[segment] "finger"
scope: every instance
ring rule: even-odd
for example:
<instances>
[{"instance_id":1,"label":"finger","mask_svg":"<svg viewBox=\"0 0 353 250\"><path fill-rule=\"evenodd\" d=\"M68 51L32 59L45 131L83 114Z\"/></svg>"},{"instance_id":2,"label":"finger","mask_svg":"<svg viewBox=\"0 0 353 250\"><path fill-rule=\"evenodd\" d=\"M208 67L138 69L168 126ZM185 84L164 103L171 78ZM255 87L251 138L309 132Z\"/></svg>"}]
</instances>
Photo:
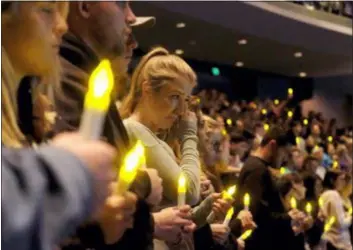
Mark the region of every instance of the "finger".
<instances>
[{"instance_id":1,"label":"finger","mask_svg":"<svg viewBox=\"0 0 353 250\"><path fill-rule=\"evenodd\" d=\"M173 221L173 225L176 226L188 226L192 224L193 222L189 220L178 217L179 218L177 218Z\"/></svg>"}]
</instances>

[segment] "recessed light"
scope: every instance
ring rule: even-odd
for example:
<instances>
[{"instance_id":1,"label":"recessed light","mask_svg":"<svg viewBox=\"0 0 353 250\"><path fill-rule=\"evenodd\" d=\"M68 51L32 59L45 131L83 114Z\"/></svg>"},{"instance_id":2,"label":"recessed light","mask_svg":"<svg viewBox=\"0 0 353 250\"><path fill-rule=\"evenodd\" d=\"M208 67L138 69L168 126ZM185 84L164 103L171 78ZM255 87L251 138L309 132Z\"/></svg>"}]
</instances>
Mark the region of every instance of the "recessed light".
<instances>
[{"instance_id":1,"label":"recessed light","mask_svg":"<svg viewBox=\"0 0 353 250\"><path fill-rule=\"evenodd\" d=\"M192 40L188 42L190 43L188 44L192 45L196 45L196 41L194 40Z\"/></svg>"},{"instance_id":2,"label":"recessed light","mask_svg":"<svg viewBox=\"0 0 353 250\"><path fill-rule=\"evenodd\" d=\"M234 64L238 67L243 67L244 65L244 63L240 61L239 61Z\"/></svg>"},{"instance_id":3,"label":"recessed light","mask_svg":"<svg viewBox=\"0 0 353 250\"><path fill-rule=\"evenodd\" d=\"M176 28L183 28L187 25L185 23L181 22L176 24Z\"/></svg>"},{"instance_id":4,"label":"recessed light","mask_svg":"<svg viewBox=\"0 0 353 250\"><path fill-rule=\"evenodd\" d=\"M299 76L303 78L307 76L307 73L305 72L301 72L300 71Z\"/></svg>"},{"instance_id":5,"label":"recessed light","mask_svg":"<svg viewBox=\"0 0 353 250\"><path fill-rule=\"evenodd\" d=\"M316 8L312 5L307 5L309 4L305 5L305 7L309 10L313 10Z\"/></svg>"},{"instance_id":6,"label":"recessed light","mask_svg":"<svg viewBox=\"0 0 353 250\"><path fill-rule=\"evenodd\" d=\"M238 41L238 44L241 45L246 45L247 44L247 40L246 39L242 39Z\"/></svg>"},{"instance_id":7,"label":"recessed light","mask_svg":"<svg viewBox=\"0 0 353 250\"><path fill-rule=\"evenodd\" d=\"M180 55L181 55L185 52L184 51L180 49L176 49L178 50L175 50L175 54Z\"/></svg>"},{"instance_id":8,"label":"recessed light","mask_svg":"<svg viewBox=\"0 0 353 250\"><path fill-rule=\"evenodd\" d=\"M295 58L301 58L303 55L303 53L301 52L295 52L294 55Z\"/></svg>"}]
</instances>

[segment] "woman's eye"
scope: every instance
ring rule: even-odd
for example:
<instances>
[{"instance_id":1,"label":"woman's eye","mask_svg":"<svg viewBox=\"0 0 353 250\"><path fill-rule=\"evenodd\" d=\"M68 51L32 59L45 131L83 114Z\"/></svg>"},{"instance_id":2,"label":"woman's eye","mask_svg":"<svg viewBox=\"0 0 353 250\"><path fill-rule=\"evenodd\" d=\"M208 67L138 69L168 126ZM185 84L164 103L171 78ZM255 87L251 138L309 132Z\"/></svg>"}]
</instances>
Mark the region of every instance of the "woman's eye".
<instances>
[{"instance_id":1,"label":"woman's eye","mask_svg":"<svg viewBox=\"0 0 353 250\"><path fill-rule=\"evenodd\" d=\"M179 96L177 95L172 95L171 98L174 102L175 101L179 100Z\"/></svg>"},{"instance_id":2,"label":"woman's eye","mask_svg":"<svg viewBox=\"0 0 353 250\"><path fill-rule=\"evenodd\" d=\"M53 14L55 10L54 7L42 7L41 9L44 13L49 14Z\"/></svg>"}]
</instances>

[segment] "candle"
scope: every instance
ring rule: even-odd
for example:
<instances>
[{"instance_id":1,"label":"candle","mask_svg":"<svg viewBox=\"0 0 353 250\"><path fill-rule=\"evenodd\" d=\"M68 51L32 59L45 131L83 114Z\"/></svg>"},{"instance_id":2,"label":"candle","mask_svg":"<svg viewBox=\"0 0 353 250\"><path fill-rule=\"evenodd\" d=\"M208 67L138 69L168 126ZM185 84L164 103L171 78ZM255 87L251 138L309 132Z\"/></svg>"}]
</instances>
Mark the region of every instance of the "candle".
<instances>
[{"instance_id":1,"label":"candle","mask_svg":"<svg viewBox=\"0 0 353 250\"><path fill-rule=\"evenodd\" d=\"M323 204L324 205L322 197L319 197L318 203L320 208L323 208Z\"/></svg>"},{"instance_id":2,"label":"candle","mask_svg":"<svg viewBox=\"0 0 353 250\"><path fill-rule=\"evenodd\" d=\"M339 164L338 165L338 161L334 161L332 167L334 168L332 169L337 169Z\"/></svg>"},{"instance_id":3,"label":"candle","mask_svg":"<svg viewBox=\"0 0 353 250\"><path fill-rule=\"evenodd\" d=\"M335 222L336 220L334 216L331 216L333 217L329 217L331 218L326 222L324 226L324 230L325 232L329 231L332 226Z\"/></svg>"},{"instance_id":4,"label":"candle","mask_svg":"<svg viewBox=\"0 0 353 250\"><path fill-rule=\"evenodd\" d=\"M234 212L234 208L232 208L234 207L230 208L227 212L225 219L223 223L223 225L228 226L231 219L232 219Z\"/></svg>"},{"instance_id":5,"label":"candle","mask_svg":"<svg viewBox=\"0 0 353 250\"><path fill-rule=\"evenodd\" d=\"M178 205L179 207L185 205L185 201L186 187L186 180L183 174L181 173L179 177L178 184Z\"/></svg>"},{"instance_id":6,"label":"candle","mask_svg":"<svg viewBox=\"0 0 353 250\"><path fill-rule=\"evenodd\" d=\"M135 145L126 155L124 159L122 167L120 168L117 185L116 194L122 194L128 190L131 184L135 178L137 173L138 168L144 164L145 164L144 152L144 148L140 140Z\"/></svg>"},{"instance_id":7,"label":"candle","mask_svg":"<svg viewBox=\"0 0 353 250\"><path fill-rule=\"evenodd\" d=\"M308 119L304 119L303 122L303 123L306 127L308 124Z\"/></svg>"},{"instance_id":8,"label":"candle","mask_svg":"<svg viewBox=\"0 0 353 250\"><path fill-rule=\"evenodd\" d=\"M278 105L279 104L279 100L277 99L275 99L274 102L275 105Z\"/></svg>"},{"instance_id":9,"label":"candle","mask_svg":"<svg viewBox=\"0 0 353 250\"><path fill-rule=\"evenodd\" d=\"M226 129L222 129L222 131L221 132L224 137L225 135L226 137L227 133Z\"/></svg>"},{"instance_id":10,"label":"candle","mask_svg":"<svg viewBox=\"0 0 353 250\"><path fill-rule=\"evenodd\" d=\"M267 114L267 110L266 109L262 109L261 112L264 116L265 115Z\"/></svg>"},{"instance_id":11,"label":"candle","mask_svg":"<svg viewBox=\"0 0 353 250\"><path fill-rule=\"evenodd\" d=\"M110 103L110 98L111 92L113 88L114 82L114 78L110 63L108 60L102 60L101 62L93 72L89 78L88 89L84 102L84 109L83 114L81 120L80 128L80 132L85 138L90 139L98 139L101 135L102 129L104 124L106 113L109 107Z\"/></svg>"},{"instance_id":12,"label":"candle","mask_svg":"<svg viewBox=\"0 0 353 250\"><path fill-rule=\"evenodd\" d=\"M265 123L264 126L264 130L267 131L268 131L270 127L269 124Z\"/></svg>"},{"instance_id":13,"label":"candle","mask_svg":"<svg viewBox=\"0 0 353 250\"><path fill-rule=\"evenodd\" d=\"M292 118L293 116L293 112L292 111L288 111L287 116L289 117L287 118Z\"/></svg>"},{"instance_id":14,"label":"candle","mask_svg":"<svg viewBox=\"0 0 353 250\"><path fill-rule=\"evenodd\" d=\"M300 137L296 137L296 145L299 146L300 146Z\"/></svg>"},{"instance_id":15,"label":"candle","mask_svg":"<svg viewBox=\"0 0 353 250\"><path fill-rule=\"evenodd\" d=\"M249 210L250 201L250 197L249 193L246 193L244 196L243 201L244 205L244 209L247 210Z\"/></svg>"},{"instance_id":16,"label":"candle","mask_svg":"<svg viewBox=\"0 0 353 250\"><path fill-rule=\"evenodd\" d=\"M305 207L305 210L307 214L307 215L311 215L312 211L312 204L309 202L308 201Z\"/></svg>"},{"instance_id":17,"label":"candle","mask_svg":"<svg viewBox=\"0 0 353 250\"><path fill-rule=\"evenodd\" d=\"M286 173L286 168L285 167L281 167L280 170L280 174L283 175Z\"/></svg>"},{"instance_id":18,"label":"candle","mask_svg":"<svg viewBox=\"0 0 353 250\"><path fill-rule=\"evenodd\" d=\"M245 231L239 238L243 240L245 240L250 237L253 231L254 230L249 229Z\"/></svg>"},{"instance_id":19,"label":"candle","mask_svg":"<svg viewBox=\"0 0 353 250\"><path fill-rule=\"evenodd\" d=\"M292 209L296 209L297 207L297 202L295 198L296 197L292 197L290 200L290 204Z\"/></svg>"},{"instance_id":20,"label":"candle","mask_svg":"<svg viewBox=\"0 0 353 250\"><path fill-rule=\"evenodd\" d=\"M234 185L229 188L224 192L222 192L222 199L229 201L232 201L233 199L233 197L236 192L236 186ZM207 222L212 223L215 219L215 215L213 211L212 211L207 218Z\"/></svg>"},{"instance_id":21,"label":"candle","mask_svg":"<svg viewBox=\"0 0 353 250\"><path fill-rule=\"evenodd\" d=\"M353 212L352 206L350 206L348 210L348 214L352 216Z\"/></svg>"},{"instance_id":22,"label":"candle","mask_svg":"<svg viewBox=\"0 0 353 250\"><path fill-rule=\"evenodd\" d=\"M333 137L332 136L328 136L328 139L327 137L328 142L332 143L333 139Z\"/></svg>"},{"instance_id":23,"label":"candle","mask_svg":"<svg viewBox=\"0 0 353 250\"><path fill-rule=\"evenodd\" d=\"M288 88L288 96L292 96L294 92L293 89L294 88Z\"/></svg>"},{"instance_id":24,"label":"candle","mask_svg":"<svg viewBox=\"0 0 353 250\"><path fill-rule=\"evenodd\" d=\"M232 120L231 119L227 119L226 121L227 125L232 126Z\"/></svg>"}]
</instances>

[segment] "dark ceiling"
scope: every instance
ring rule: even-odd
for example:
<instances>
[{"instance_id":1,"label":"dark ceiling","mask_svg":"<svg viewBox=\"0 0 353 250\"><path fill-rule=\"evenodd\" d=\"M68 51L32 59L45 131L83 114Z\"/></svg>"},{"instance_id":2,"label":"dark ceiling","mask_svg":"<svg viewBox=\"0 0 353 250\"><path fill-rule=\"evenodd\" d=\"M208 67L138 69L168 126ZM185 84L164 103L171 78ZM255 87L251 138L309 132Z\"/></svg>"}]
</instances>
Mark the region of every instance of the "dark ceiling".
<instances>
[{"instance_id":1,"label":"dark ceiling","mask_svg":"<svg viewBox=\"0 0 353 250\"><path fill-rule=\"evenodd\" d=\"M330 53L330 50L325 53L302 47L304 46L287 45L271 39L262 38L212 23L203 21L197 18L167 10L159 6L157 2L133 2L132 5L136 14L142 16L155 16L157 20L156 25L150 29L136 29L135 33L141 49L146 52L150 48L157 45L161 45L172 51L181 48L184 52L183 57L198 60L233 65L238 61L243 62L245 68L253 69L290 76L296 76L301 72L306 72L308 76L313 77L348 74L352 74L352 57L351 48L348 48L346 55ZM248 42L246 45L239 45L238 40L245 38ZM303 53L303 58L295 58L294 53L298 51ZM185 23L185 28L176 28L176 24L180 22ZM194 5L198 3L201 9L204 2L190 2ZM256 29L262 29L261 25L270 25L268 24L260 24ZM218 8L217 2L213 6L214 9ZM183 2L187 10L188 2ZM223 1L223 6L227 3ZM232 2L233 5L237 3Z\"/></svg>"}]
</instances>

